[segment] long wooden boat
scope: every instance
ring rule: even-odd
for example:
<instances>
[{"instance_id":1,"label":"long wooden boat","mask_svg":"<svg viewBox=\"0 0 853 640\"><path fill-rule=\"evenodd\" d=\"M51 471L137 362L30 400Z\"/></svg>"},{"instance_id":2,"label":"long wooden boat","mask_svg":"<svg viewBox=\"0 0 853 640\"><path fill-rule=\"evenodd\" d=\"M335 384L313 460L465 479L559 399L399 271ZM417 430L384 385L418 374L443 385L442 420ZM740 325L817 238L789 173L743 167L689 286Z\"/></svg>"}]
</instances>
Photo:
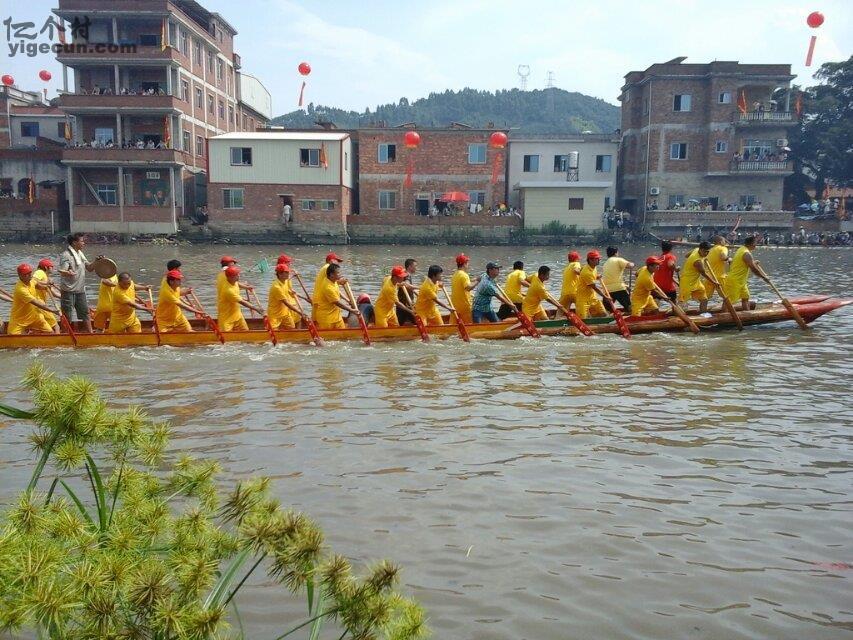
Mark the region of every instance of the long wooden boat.
<instances>
[{"instance_id":1,"label":"long wooden boat","mask_svg":"<svg viewBox=\"0 0 853 640\"><path fill-rule=\"evenodd\" d=\"M156 333L148 320L143 323L143 332L136 334L111 334L75 332L74 336L67 334L0 335L0 349L36 349L47 348L191 346L239 343L273 343L273 335L265 328L262 319L248 319L249 330L217 334L208 328L204 320L192 319L193 332ZM625 318L632 334L685 331L686 327L679 318L662 313L658 315ZM837 299L826 296L810 296L791 300L805 321L810 323L823 315L852 303L851 299ZM512 319L498 323L465 324L471 339L518 339L528 334ZM753 310L738 312L744 327L788 321L792 319L790 312L779 303L759 303ZM383 329L369 328L371 341L382 342L417 340L422 339L416 326ZM718 310L704 315L692 314L692 318L701 329L728 329L736 327L728 312ZM551 319L535 322L541 334L548 336L579 336L578 330L564 319ZM276 344L310 344L311 337L307 329L274 331ZM322 330L321 335L326 341L361 341L363 336L360 328L348 328L337 330ZM594 334L618 334L619 330L611 317L587 319L587 323ZM459 336L456 324L450 323L443 326L430 326L427 331L434 340Z\"/></svg>"}]
</instances>

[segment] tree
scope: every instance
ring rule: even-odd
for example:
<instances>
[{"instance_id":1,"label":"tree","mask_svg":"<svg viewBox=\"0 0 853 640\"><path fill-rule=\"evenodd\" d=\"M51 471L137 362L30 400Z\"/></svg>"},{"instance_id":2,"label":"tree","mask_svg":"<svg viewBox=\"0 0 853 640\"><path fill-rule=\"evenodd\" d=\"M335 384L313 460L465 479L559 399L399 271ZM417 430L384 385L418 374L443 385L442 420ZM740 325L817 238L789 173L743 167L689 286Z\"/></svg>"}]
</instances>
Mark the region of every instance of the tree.
<instances>
[{"instance_id":1,"label":"tree","mask_svg":"<svg viewBox=\"0 0 853 640\"><path fill-rule=\"evenodd\" d=\"M793 180L793 184L807 182L813 186L818 197L823 192L827 182L842 188L853 187L853 55L845 61L836 63L825 63L813 76L822 82L805 90L801 95L803 115L792 141L792 155L797 165L798 172L805 175L806 179Z\"/></svg>"}]
</instances>

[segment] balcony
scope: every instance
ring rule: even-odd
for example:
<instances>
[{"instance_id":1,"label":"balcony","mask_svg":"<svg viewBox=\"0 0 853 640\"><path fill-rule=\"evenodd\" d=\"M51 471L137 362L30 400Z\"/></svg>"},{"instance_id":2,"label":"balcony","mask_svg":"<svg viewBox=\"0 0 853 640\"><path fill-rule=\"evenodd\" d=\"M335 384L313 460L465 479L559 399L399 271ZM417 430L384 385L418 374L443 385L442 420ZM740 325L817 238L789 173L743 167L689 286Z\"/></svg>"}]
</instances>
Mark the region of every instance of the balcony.
<instances>
[{"instance_id":1,"label":"balcony","mask_svg":"<svg viewBox=\"0 0 853 640\"><path fill-rule=\"evenodd\" d=\"M54 45L61 48L57 54L57 62L71 66L93 64L102 65L109 60L118 62L131 61L135 64L165 64L177 60L178 53L170 47L163 49L159 46L146 46L131 44L94 43L76 43L64 45Z\"/></svg>"},{"instance_id":2,"label":"balcony","mask_svg":"<svg viewBox=\"0 0 853 640\"><path fill-rule=\"evenodd\" d=\"M729 174L750 175L787 175L793 172L793 162L789 160L742 160L730 162Z\"/></svg>"},{"instance_id":3,"label":"balcony","mask_svg":"<svg viewBox=\"0 0 853 640\"><path fill-rule=\"evenodd\" d=\"M73 147L66 147L63 152L63 164L91 165L100 164L109 166L160 165L181 165L191 161L190 156L184 152L174 149L156 149Z\"/></svg>"},{"instance_id":4,"label":"balcony","mask_svg":"<svg viewBox=\"0 0 853 640\"><path fill-rule=\"evenodd\" d=\"M743 113L736 111L733 115L733 122L739 126L759 126L763 125L780 126L785 126L794 124L795 120L793 112L787 111L777 111L756 110Z\"/></svg>"},{"instance_id":5,"label":"balcony","mask_svg":"<svg viewBox=\"0 0 853 640\"><path fill-rule=\"evenodd\" d=\"M112 113L116 111L127 112L147 112L156 111L166 113L170 112L174 113L182 111L181 105L186 105L175 96L163 95L102 95L72 94L68 93L60 96L60 106L71 114L86 113Z\"/></svg>"}]
</instances>

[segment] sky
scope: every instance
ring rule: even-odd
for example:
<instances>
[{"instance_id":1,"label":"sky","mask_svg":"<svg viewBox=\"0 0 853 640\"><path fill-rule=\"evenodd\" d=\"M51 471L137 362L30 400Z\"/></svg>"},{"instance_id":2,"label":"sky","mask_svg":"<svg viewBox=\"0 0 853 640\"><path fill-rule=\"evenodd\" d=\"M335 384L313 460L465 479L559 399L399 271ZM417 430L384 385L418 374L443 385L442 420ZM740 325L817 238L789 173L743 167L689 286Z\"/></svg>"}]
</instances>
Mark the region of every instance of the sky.
<instances>
[{"instance_id":1,"label":"sky","mask_svg":"<svg viewBox=\"0 0 853 640\"><path fill-rule=\"evenodd\" d=\"M550 70L554 86L591 95L615 104L625 73L685 55L688 62L731 60L753 63L790 63L798 84L813 85L812 75L822 62L844 60L853 53L853 3L848 0L818 0L808 4L787 0L660 0L628 1L606 0L432 0L425 2L375 0L199 0L206 7L223 15L238 31L236 50L242 58L243 70L261 80L272 95L274 116L296 109L300 82L296 66L304 60L312 66L305 94L307 102L361 111L405 97L412 100L449 89L473 88L491 90L519 87L518 66L529 65L528 89L545 88ZM48 88L50 98L61 88L61 68L51 54L10 56L7 26L3 25L4 52L0 55L0 74L11 74L22 89ZM57 0L2 0L2 20L33 21L41 28ZM822 27L813 31L806 24L806 16L817 9L827 18ZM818 35L813 67L803 66L809 38ZM43 68L53 73L53 81L44 84L37 75Z\"/></svg>"}]
</instances>

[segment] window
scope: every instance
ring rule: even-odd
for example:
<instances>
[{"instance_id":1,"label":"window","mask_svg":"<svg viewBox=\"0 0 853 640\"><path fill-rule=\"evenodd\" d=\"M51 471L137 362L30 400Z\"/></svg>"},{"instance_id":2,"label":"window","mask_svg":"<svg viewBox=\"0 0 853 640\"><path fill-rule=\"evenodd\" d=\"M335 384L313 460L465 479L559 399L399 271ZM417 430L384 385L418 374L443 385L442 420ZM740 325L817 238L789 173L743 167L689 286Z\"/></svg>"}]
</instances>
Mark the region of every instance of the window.
<instances>
[{"instance_id":1,"label":"window","mask_svg":"<svg viewBox=\"0 0 853 640\"><path fill-rule=\"evenodd\" d=\"M727 141L723 140L719 140L715 142L715 153L723 153L727 152L728 147L727 145Z\"/></svg>"},{"instance_id":2,"label":"window","mask_svg":"<svg viewBox=\"0 0 853 640\"><path fill-rule=\"evenodd\" d=\"M378 162L383 164L388 163L396 162L396 145L394 144L382 143L378 145Z\"/></svg>"},{"instance_id":3,"label":"window","mask_svg":"<svg viewBox=\"0 0 853 640\"><path fill-rule=\"evenodd\" d=\"M195 106L199 109L204 109L203 100L203 93L200 88L196 88L195 91L196 98L195 102L196 102Z\"/></svg>"},{"instance_id":4,"label":"window","mask_svg":"<svg viewBox=\"0 0 853 640\"><path fill-rule=\"evenodd\" d=\"M39 137L39 122L21 122L20 129L22 137Z\"/></svg>"},{"instance_id":5,"label":"window","mask_svg":"<svg viewBox=\"0 0 853 640\"><path fill-rule=\"evenodd\" d=\"M668 209L673 209L677 206L683 206L686 200L686 196L682 194L675 195L670 195L668 198Z\"/></svg>"},{"instance_id":6,"label":"window","mask_svg":"<svg viewBox=\"0 0 853 640\"><path fill-rule=\"evenodd\" d=\"M731 92L725 91L719 93L718 98L718 104L730 104L732 96Z\"/></svg>"},{"instance_id":7,"label":"window","mask_svg":"<svg viewBox=\"0 0 853 640\"><path fill-rule=\"evenodd\" d=\"M185 80L181 80L181 100L188 102L189 100L189 83Z\"/></svg>"},{"instance_id":8,"label":"window","mask_svg":"<svg viewBox=\"0 0 853 640\"><path fill-rule=\"evenodd\" d=\"M768 155L773 152L774 142L770 140L749 139L744 141L744 159L757 160Z\"/></svg>"},{"instance_id":9,"label":"window","mask_svg":"<svg viewBox=\"0 0 853 640\"><path fill-rule=\"evenodd\" d=\"M317 201L304 199L300 201L300 206L303 211L309 211L317 209Z\"/></svg>"},{"instance_id":10,"label":"window","mask_svg":"<svg viewBox=\"0 0 853 640\"><path fill-rule=\"evenodd\" d=\"M191 145L191 135L189 131L184 130L182 133L182 150L190 153L192 152Z\"/></svg>"},{"instance_id":11,"label":"window","mask_svg":"<svg viewBox=\"0 0 853 640\"><path fill-rule=\"evenodd\" d=\"M218 79L221 80L223 79L223 63L221 59L217 58L216 63L216 74Z\"/></svg>"},{"instance_id":12,"label":"window","mask_svg":"<svg viewBox=\"0 0 853 640\"><path fill-rule=\"evenodd\" d=\"M539 155L524 155L523 160L523 172L539 172Z\"/></svg>"},{"instance_id":13,"label":"window","mask_svg":"<svg viewBox=\"0 0 853 640\"><path fill-rule=\"evenodd\" d=\"M486 191L469 191L468 193L470 200L469 204L474 204L485 205L485 201Z\"/></svg>"},{"instance_id":14,"label":"window","mask_svg":"<svg viewBox=\"0 0 853 640\"><path fill-rule=\"evenodd\" d=\"M214 114L214 100L213 95L209 94L207 95L208 107L208 111L211 115Z\"/></svg>"},{"instance_id":15,"label":"window","mask_svg":"<svg viewBox=\"0 0 853 640\"><path fill-rule=\"evenodd\" d=\"M223 189L223 209L244 209L244 188L231 188L229 189Z\"/></svg>"},{"instance_id":16,"label":"window","mask_svg":"<svg viewBox=\"0 0 853 640\"><path fill-rule=\"evenodd\" d=\"M750 205L754 204L758 201L755 195L741 195L739 198L740 205L744 207Z\"/></svg>"},{"instance_id":17,"label":"window","mask_svg":"<svg viewBox=\"0 0 853 640\"><path fill-rule=\"evenodd\" d=\"M568 172L568 155L554 155L554 172L563 173Z\"/></svg>"},{"instance_id":18,"label":"window","mask_svg":"<svg viewBox=\"0 0 853 640\"><path fill-rule=\"evenodd\" d=\"M208 73L212 74L214 65L214 56L212 51L207 51L207 65L206 69Z\"/></svg>"},{"instance_id":19,"label":"window","mask_svg":"<svg viewBox=\"0 0 853 640\"><path fill-rule=\"evenodd\" d=\"M117 185L113 183L111 184L95 184L95 190L98 196L104 205L117 205Z\"/></svg>"},{"instance_id":20,"label":"window","mask_svg":"<svg viewBox=\"0 0 853 640\"><path fill-rule=\"evenodd\" d=\"M235 120L234 107L229 105L228 109L229 115L229 121L233 124Z\"/></svg>"},{"instance_id":21,"label":"window","mask_svg":"<svg viewBox=\"0 0 853 640\"><path fill-rule=\"evenodd\" d=\"M568 205L568 210L572 211L573 210L584 210L584 198L569 198Z\"/></svg>"},{"instance_id":22,"label":"window","mask_svg":"<svg viewBox=\"0 0 853 640\"><path fill-rule=\"evenodd\" d=\"M300 167L320 167L320 149L312 148L300 149Z\"/></svg>"},{"instance_id":23,"label":"window","mask_svg":"<svg viewBox=\"0 0 853 640\"><path fill-rule=\"evenodd\" d=\"M218 114L220 119L224 120L225 118L225 106L223 101L219 99L218 104Z\"/></svg>"},{"instance_id":24,"label":"window","mask_svg":"<svg viewBox=\"0 0 853 640\"><path fill-rule=\"evenodd\" d=\"M204 156L205 152L205 148L204 139L200 136L196 136L196 147L195 151L196 155L200 156Z\"/></svg>"},{"instance_id":25,"label":"window","mask_svg":"<svg viewBox=\"0 0 853 640\"><path fill-rule=\"evenodd\" d=\"M673 100L673 111L680 112L687 112L691 111L691 102L692 102L690 94L675 94Z\"/></svg>"},{"instance_id":26,"label":"window","mask_svg":"<svg viewBox=\"0 0 853 640\"><path fill-rule=\"evenodd\" d=\"M396 209L396 199L397 193L394 191L379 191L379 209L383 210L387 210Z\"/></svg>"},{"instance_id":27,"label":"window","mask_svg":"<svg viewBox=\"0 0 853 640\"><path fill-rule=\"evenodd\" d=\"M333 211L335 208L335 200L320 200L321 210L326 211Z\"/></svg>"},{"instance_id":28,"label":"window","mask_svg":"<svg viewBox=\"0 0 853 640\"><path fill-rule=\"evenodd\" d=\"M139 34L139 45L145 47L150 47L161 46L161 34Z\"/></svg>"},{"instance_id":29,"label":"window","mask_svg":"<svg viewBox=\"0 0 853 640\"><path fill-rule=\"evenodd\" d=\"M611 200L610 196L605 196L604 202L604 206L605 210L610 208L610 200Z\"/></svg>"},{"instance_id":30,"label":"window","mask_svg":"<svg viewBox=\"0 0 853 640\"><path fill-rule=\"evenodd\" d=\"M230 150L231 166L247 166L252 165L252 149L245 147L231 147Z\"/></svg>"},{"instance_id":31,"label":"window","mask_svg":"<svg viewBox=\"0 0 853 640\"><path fill-rule=\"evenodd\" d=\"M612 169L612 155L596 155L595 171L609 173Z\"/></svg>"},{"instance_id":32,"label":"window","mask_svg":"<svg viewBox=\"0 0 853 640\"><path fill-rule=\"evenodd\" d=\"M109 127L96 127L94 133L94 139L100 144L106 144L114 141L114 132L113 128Z\"/></svg>"},{"instance_id":33,"label":"window","mask_svg":"<svg viewBox=\"0 0 853 640\"><path fill-rule=\"evenodd\" d=\"M475 143L475 144L468 144L468 164L486 164L486 144Z\"/></svg>"},{"instance_id":34,"label":"window","mask_svg":"<svg viewBox=\"0 0 853 640\"><path fill-rule=\"evenodd\" d=\"M670 149L670 159L675 160L682 160L687 159L687 143L680 143L672 143Z\"/></svg>"},{"instance_id":35,"label":"window","mask_svg":"<svg viewBox=\"0 0 853 640\"><path fill-rule=\"evenodd\" d=\"M187 32L181 28L180 33L180 51L185 55L189 54L189 41Z\"/></svg>"},{"instance_id":36,"label":"window","mask_svg":"<svg viewBox=\"0 0 853 640\"><path fill-rule=\"evenodd\" d=\"M193 39L194 47L194 61L196 65L201 65L202 61L202 51L201 42L197 39Z\"/></svg>"}]
</instances>

